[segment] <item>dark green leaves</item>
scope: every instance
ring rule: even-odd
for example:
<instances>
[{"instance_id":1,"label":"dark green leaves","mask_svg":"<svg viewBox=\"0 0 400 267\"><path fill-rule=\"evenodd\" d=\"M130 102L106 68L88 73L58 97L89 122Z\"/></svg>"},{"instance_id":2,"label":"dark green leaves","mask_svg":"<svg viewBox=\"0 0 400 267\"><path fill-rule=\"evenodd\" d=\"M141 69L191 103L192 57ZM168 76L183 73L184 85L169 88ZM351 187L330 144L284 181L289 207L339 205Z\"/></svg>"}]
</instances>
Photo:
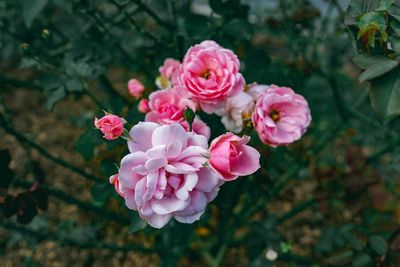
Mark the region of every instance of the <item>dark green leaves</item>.
<instances>
[{"instance_id":1,"label":"dark green leaves","mask_svg":"<svg viewBox=\"0 0 400 267\"><path fill-rule=\"evenodd\" d=\"M372 80L369 92L372 106L377 114L383 121L387 122L400 114L400 89L399 70L395 69L389 73L376 79Z\"/></svg>"},{"instance_id":2,"label":"dark green leaves","mask_svg":"<svg viewBox=\"0 0 400 267\"><path fill-rule=\"evenodd\" d=\"M22 11L22 15L25 25L29 28L30 28L33 21L44 8L49 0L25 0L24 2L23 0Z\"/></svg>"},{"instance_id":3,"label":"dark green leaves","mask_svg":"<svg viewBox=\"0 0 400 267\"><path fill-rule=\"evenodd\" d=\"M132 212L131 215L131 220L128 231L130 233L134 233L143 229L147 226L147 223L142 219L140 217L137 212Z\"/></svg>"},{"instance_id":4,"label":"dark green leaves","mask_svg":"<svg viewBox=\"0 0 400 267\"><path fill-rule=\"evenodd\" d=\"M388 58L385 58L385 60L383 60L370 66L360 75L359 80L361 82L362 82L374 79L383 75L392 70L399 65L399 61L395 60L392 60Z\"/></svg>"},{"instance_id":5,"label":"dark green leaves","mask_svg":"<svg viewBox=\"0 0 400 267\"><path fill-rule=\"evenodd\" d=\"M369 244L370 246L377 254L382 256L383 255L387 253L388 249L388 245L386 241L386 240L379 236L374 235L369 237Z\"/></svg>"},{"instance_id":6,"label":"dark green leaves","mask_svg":"<svg viewBox=\"0 0 400 267\"><path fill-rule=\"evenodd\" d=\"M385 57L366 54L360 54L353 59L354 64L360 68L365 70L359 77L359 82L370 81L371 83L370 91L371 104L380 119L387 122L396 116L400 115L400 85L398 77L399 71L398 67L399 61Z\"/></svg>"},{"instance_id":7,"label":"dark green leaves","mask_svg":"<svg viewBox=\"0 0 400 267\"><path fill-rule=\"evenodd\" d=\"M0 183L0 188L4 188L7 189L12 181L14 177L14 172L10 169L9 165L11 161L11 157L9 151L7 150L0 150L0 170L1 174Z\"/></svg>"},{"instance_id":8,"label":"dark green leaves","mask_svg":"<svg viewBox=\"0 0 400 267\"><path fill-rule=\"evenodd\" d=\"M51 92L47 100L46 105L47 109L51 111L56 103L63 99L66 95L66 93L64 87L60 87Z\"/></svg>"},{"instance_id":9,"label":"dark green leaves","mask_svg":"<svg viewBox=\"0 0 400 267\"><path fill-rule=\"evenodd\" d=\"M191 108L187 107L188 108L184 111L183 116L187 123L188 122L190 129L192 129L192 125L195 118L195 113Z\"/></svg>"},{"instance_id":10,"label":"dark green leaves","mask_svg":"<svg viewBox=\"0 0 400 267\"><path fill-rule=\"evenodd\" d=\"M361 267L368 266L372 261L372 260L371 256L365 253L359 253L355 255L352 260L352 265L355 267Z\"/></svg>"}]
</instances>

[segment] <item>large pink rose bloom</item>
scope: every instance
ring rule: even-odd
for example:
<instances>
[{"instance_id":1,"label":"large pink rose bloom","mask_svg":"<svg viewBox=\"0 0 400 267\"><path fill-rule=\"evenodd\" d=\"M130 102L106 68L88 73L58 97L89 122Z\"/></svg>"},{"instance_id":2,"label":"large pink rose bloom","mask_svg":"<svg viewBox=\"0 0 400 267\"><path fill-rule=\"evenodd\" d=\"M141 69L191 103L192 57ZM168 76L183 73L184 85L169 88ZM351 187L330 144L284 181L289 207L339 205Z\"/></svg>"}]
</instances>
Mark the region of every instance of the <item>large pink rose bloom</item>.
<instances>
[{"instance_id":1,"label":"large pink rose bloom","mask_svg":"<svg viewBox=\"0 0 400 267\"><path fill-rule=\"evenodd\" d=\"M168 125L174 123L178 123L182 125L186 130L189 130L189 126L183 117L183 113L189 106L192 110L196 110L196 104L192 101L181 97L176 93L174 89L162 89L154 92L150 94L149 99L149 107L150 111L146 115L145 121L154 122L161 125ZM192 126L195 133L203 135L209 138L210 134L209 128L200 118L196 116Z\"/></svg>"},{"instance_id":2,"label":"large pink rose bloom","mask_svg":"<svg viewBox=\"0 0 400 267\"><path fill-rule=\"evenodd\" d=\"M199 219L205 210L206 204L215 198L221 184L217 174L210 169L203 166L207 159L207 139L203 136L188 132L179 124L161 126L155 123L147 122L141 122L133 127L130 132L132 140L128 142L130 153L122 159L119 174L119 190L123 196L127 207L138 211L140 216L155 228L161 228L173 217L178 221L184 223L191 223Z\"/></svg>"},{"instance_id":3,"label":"large pink rose bloom","mask_svg":"<svg viewBox=\"0 0 400 267\"><path fill-rule=\"evenodd\" d=\"M240 63L237 57L231 50L223 48L213 41L203 41L203 42L190 48L186 54L178 70L173 74L173 83L181 94L198 102L203 110L208 113L212 113L218 106L221 102L243 90L244 84L244 79L242 75L239 71Z\"/></svg>"},{"instance_id":4,"label":"large pink rose bloom","mask_svg":"<svg viewBox=\"0 0 400 267\"><path fill-rule=\"evenodd\" d=\"M248 136L240 137L231 133L227 133L218 137L212 141L209 151L210 151L209 164L211 168L219 174L221 179L228 181L234 180L241 176L249 175L257 171L260 167L259 161L260 155L258 151L252 147L247 145L250 139Z\"/></svg>"},{"instance_id":5,"label":"large pink rose bloom","mask_svg":"<svg viewBox=\"0 0 400 267\"><path fill-rule=\"evenodd\" d=\"M252 120L254 127L263 143L273 146L287 145L301 138L301 137L306 131L311 121L311 116L309 107L307 101L300 95L295 93L292 89L285 87L279 87L275 85L271 85L259 98L256 104L255 110L252 115Z\"/></svg>"}]
</instances>

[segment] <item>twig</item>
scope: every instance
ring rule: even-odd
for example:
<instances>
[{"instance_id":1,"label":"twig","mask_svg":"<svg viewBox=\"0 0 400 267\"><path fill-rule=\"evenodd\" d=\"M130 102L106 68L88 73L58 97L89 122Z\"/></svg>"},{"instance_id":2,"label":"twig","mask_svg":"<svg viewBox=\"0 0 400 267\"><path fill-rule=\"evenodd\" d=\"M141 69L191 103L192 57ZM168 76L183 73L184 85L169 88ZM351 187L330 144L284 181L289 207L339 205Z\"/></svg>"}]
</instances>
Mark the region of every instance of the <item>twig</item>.
<instances>
[{"instance_id":1,"label":"twig","mask_svg":"<svg viewBox=\"0 0 400 267\"><path fill-rule=\"evenodd\" d=\"M104 218L115 222L123 225L127 225L130 223L130 219L128 217L121 214L109 211L102 207L97 206L90 204L87 202L74 197L69 194L50 186L46 184L41 184L40 187L47 190L48 194L65 202L71 204L75 205L82 209L87 211L92 212ZM30 188L32 185L32 183L19 179L18 179L13 182L16 186L19 186L25 188Z\"/></svg>"},{"instance_id":2,"label":"twig","mask_svg":"<svg viewBox=\"0 0 400 267\"><path fill-rule=\"evenodd\" d=\"M170 24L170 23L163 20L151 9L140 0L133 0L133 1L140 9L144 11L160 25L167 29L168 30L174 30L174 26Z\"/></svg>"},{"instance_id":3,"label":"twig","mask_svg":"<svg viewBox=\"0 0 400 267\"><path fill-rule=\"evenodd\" d=\"M69 238L62 238L53 233L41 231L36 231L20 225L13 223L9 221L6 221L0 224L3 228L19 232L26 235L42 240L56 241L60 243L60 245L76 247L82 249L104 249L112 251L132 252L132 251L144 253L153 253L158 252L154 249L145 247L137 245L129 245L119 246L115 244L109 243L102 243L97 241L89 242L80 242L76 240Z\"/></svg>"},{"instance_id":4,"label":"twig","mask_svg":"<svg viewBox=\"0 0 400 267\"><path fill-rule=\"evenodd\" d=\"M20 142L24 144L28 145L36 150L41 154L50 160L76 173L84 177L89 180L97 182L104 181L96 176L88 173L80 168L64 160L53 155L44 148L29 139L22 134L18 132L13 128L9 125L2 114L0 114L0 124L6 132L12 135Z\"/></svg>"}]
</instances>

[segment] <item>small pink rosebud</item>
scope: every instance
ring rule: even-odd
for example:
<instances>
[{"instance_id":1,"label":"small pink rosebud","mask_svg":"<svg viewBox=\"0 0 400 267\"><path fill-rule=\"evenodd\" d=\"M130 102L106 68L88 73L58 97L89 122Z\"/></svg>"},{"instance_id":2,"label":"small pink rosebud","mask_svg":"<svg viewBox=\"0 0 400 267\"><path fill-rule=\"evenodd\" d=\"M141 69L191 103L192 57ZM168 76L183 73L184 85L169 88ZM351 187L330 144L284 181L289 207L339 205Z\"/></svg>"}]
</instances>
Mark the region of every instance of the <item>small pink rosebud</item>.
<instances>
[{"instance_id":1,"label":"small pink rosebud","mask_svg":"<svg viewBox=\"0 0 400 267\"><path fill-rule=\"evenodd\" d=\"M119 178L118 174L119 173L115 174L111 176L110 176L109 180L110 184L114 185L114 188L117 193L122 197L124 197L123 193L120 191L119 186Z\"/></svg>"},{"instance_id":2,"label":"small pink rosebud","mask_svg":"<svg viewBox=\"0 0 400 267\"><path fill-rule=\"evenodd\" d=\"M135 79L130 79L128 83L128 89L130 94L136 98L140 98L142 95L144 90L144 86L139 80Z\"/></svg>"},{"instance_id":3,"label":"small pink rosebud","mask_svg":"<svg viewBox=\"0 0 400 267\"><path fill-rule=\"evenodd\" d=\"M149 102L149 100L147 99L141 99L138 105L138 108L139 112L144 113L146 113L150 111Z\"/></svg>"},{"instance_id":4,"label":"small pink rosebud","mask_svg":"<svg viewBox=\"0 0 400 267\"><path fill-rule=\"evenodd\" d=\"M112 140L117 138L121 136L123 132L124 128L124 125L125 121L121 118L115 115L106 113L106 115L99 119L95 118L94 124L96 128L100 130L104 135L103 137L108 140Z\"/></svg>"},{"instance_id":5,"label":"small pink rosebud","mask_svg":"<svg viewBox=\"0 0 400 267\"><path fill-rule=\"evenodd\" d=\"M227 133L218 137L211 142L210 149L210 157L208 162L211 168L220 175L220 178L225 181L231 181L236 179L240 176L247 176L257 171L260 167L259 161L260 157L260 153L252 147L247 145L250 139L248 136L241 137L237 136L232 133Z\"/></svg>"}]
</instances>

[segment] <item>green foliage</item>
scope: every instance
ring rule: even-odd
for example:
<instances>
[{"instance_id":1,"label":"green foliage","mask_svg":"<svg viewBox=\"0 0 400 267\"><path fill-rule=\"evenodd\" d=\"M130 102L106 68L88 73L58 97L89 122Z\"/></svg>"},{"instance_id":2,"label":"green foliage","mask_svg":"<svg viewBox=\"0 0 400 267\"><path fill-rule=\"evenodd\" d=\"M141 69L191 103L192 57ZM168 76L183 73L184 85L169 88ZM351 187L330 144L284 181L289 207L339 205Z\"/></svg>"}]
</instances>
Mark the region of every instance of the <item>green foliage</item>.
<instances>
[{"instance_id":1,"label":"green foliage","mask_svg":"<svg viewBox=\"0 0 400 267\"><path fill-rule=\"evenodd\" d=\"M17 162L19 172L9 169L9 154L0 153L2 174L28 173L27 180L34 173L30 158L45 157L50 163L60 165L67 174L48 178L51 197L78 207L81 218L58 218L59 214L49 213L49 225L39 229L32 228L38 216L25 228L7 227L24 233L36 242L47 239L84 250L92 248L108 250L108 258L117 252L158 254L161 266L322 266L390 266L398 263L396 256L400 249L394 225L398 224L399 131L400 99L399 77L400 39L400 8L395 0L352 0L346 12L340 1L266 1L210 0L199 6L198 1L42 0L21 1L5 0L0 2L1 57L9 68L0 75L0 81L4 87L0 96L0 122L3 129L23 144L23 160ZM200 221L190 225L173 221L161 230L153 229L133 211L129 211L107 179L118 171L114 164L128 152L125 140L105 141L93 125L94 116L103 116L103 110L124 117L128 122L127 129L145 118L137 109L138 101L128 95L126 84L133 76L145 84L145 98L156 89L154 81L158 74L158 68L167 56L181 60L186 50L193 45L207 39L212 39L238 54L246 83L275 84L291 87L306 98L310 105L313 121L303 140L286 147L273 148L262 144L250 126L243 132L251 136L251 143L261 154L261 169L254 175L224 184L218 196L207 208ZM52 148L38 146L43 140L29 132L29 127L13 120L13 113L31 113L28 109L14 111L7 101L22 87L39 94L44 106L58 116L60 110L67 113L67 119L54 126L77 135L69 141L74 144L77 166L51 152ZM211 127L213 138L225 132L219 117L199 112L199 116ZM59 182L71 172L91 180L91 184L69 179ZM72 110L56 103L79 101L79 110ZM19 187L19 183L1 177L1 185ZM186 110L185 117L189 124L194 120L194 111ZM266 253L271 250L278 254L276 259L267 257ZM26 264L36 264L29 258L25 258ZM0 209L5 207L0 195ZM355 72L351 60L361 73ZM368 93L372 105L365 100ZM27 131L20 133L12 127Z\"/></svg>"},{"instance_id":2,"label":"green foliage","mask_svg":"<svg viewBox=\"0 0 400 267\"><path fill-rule=\"evenodd\" d=\"M400 6L394 1L381 0L383 1L366 1L362 3L359 1L352 1L346 15L347 19L346 22L357 34L359 53L353 60L356 65L365 71L359 77L360 82L370 81L370 96L372 106L381 120L387 123L391 120L399 115L400 100L397 91L397 77L399 66L399 62L397 56L400 51L399 34ZM380 44L376 47L376 42Z\"/></svg>"}]
</instances>

